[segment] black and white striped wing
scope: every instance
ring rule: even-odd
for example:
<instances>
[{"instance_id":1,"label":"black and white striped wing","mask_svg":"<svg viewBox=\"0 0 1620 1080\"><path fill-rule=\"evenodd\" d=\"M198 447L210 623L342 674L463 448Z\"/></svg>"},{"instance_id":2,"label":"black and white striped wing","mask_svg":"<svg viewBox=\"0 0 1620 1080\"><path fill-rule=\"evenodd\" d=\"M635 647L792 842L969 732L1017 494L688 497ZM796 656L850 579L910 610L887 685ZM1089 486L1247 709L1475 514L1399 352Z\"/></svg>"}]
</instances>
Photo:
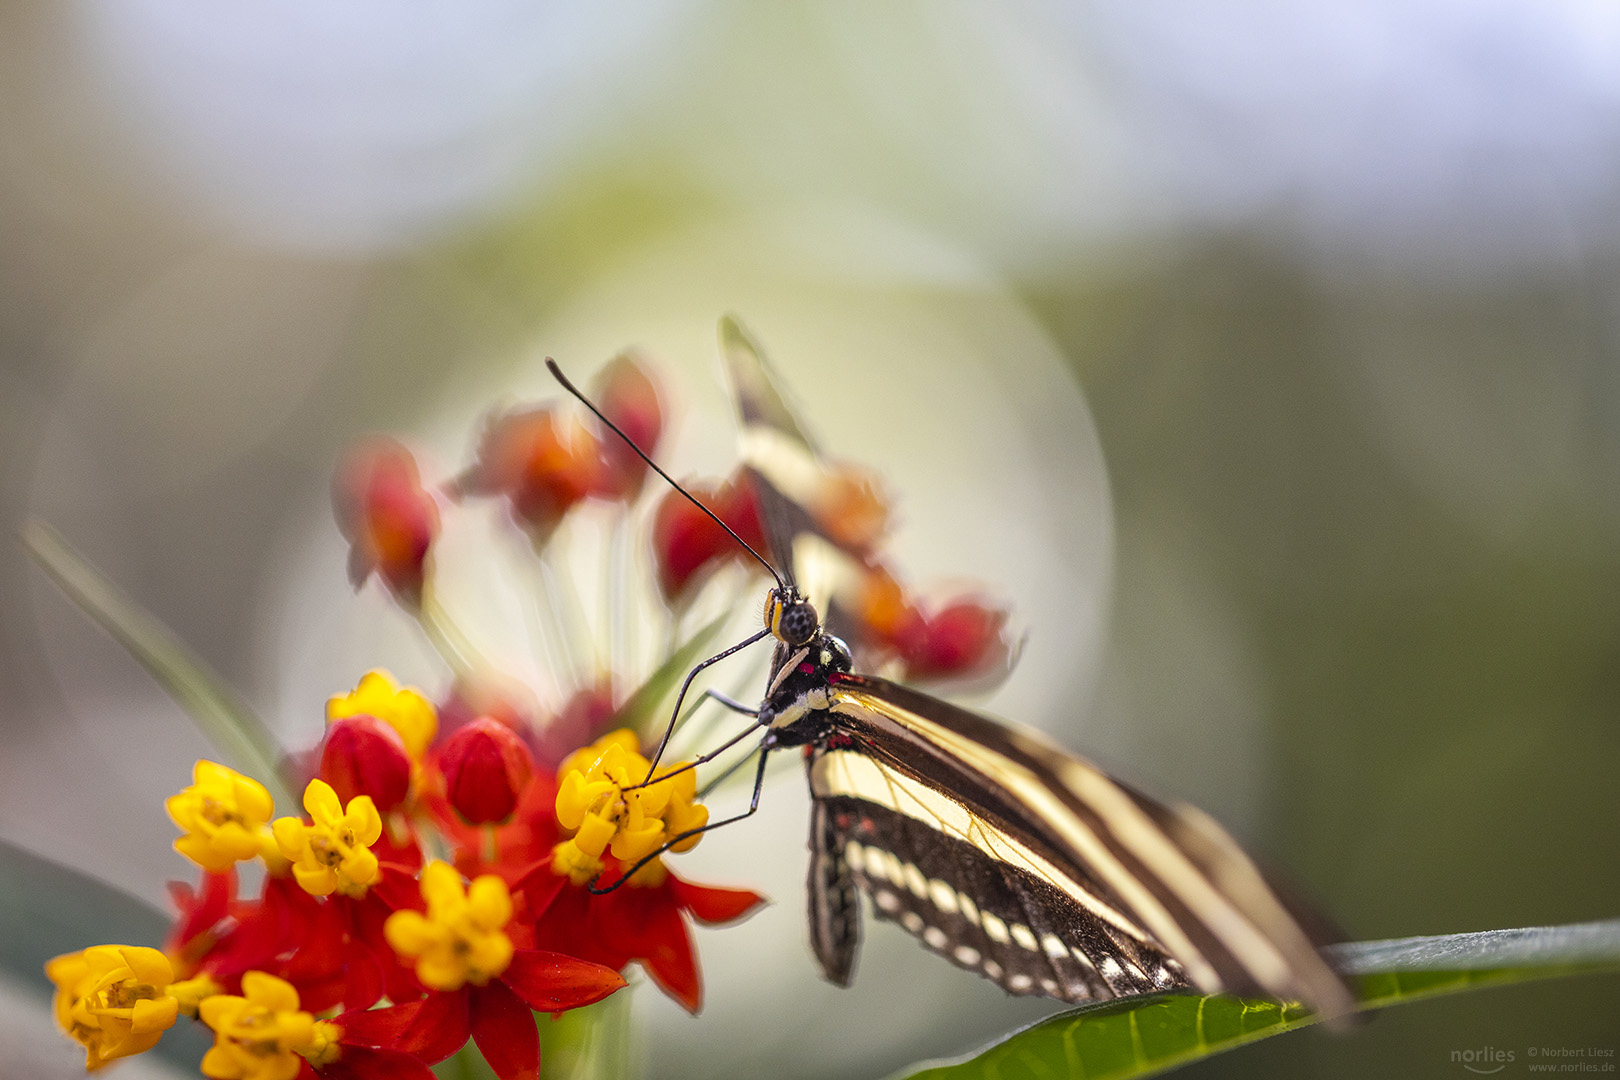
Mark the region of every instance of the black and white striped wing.
<instances>
[{"instance_id":1,"label":"black and white striped wing","mask_svg":"<svg viewBox=\"0 0 1620 1080\"><path fill-rule=\"evenodd\" d=\"M1322 960L1308 931L1229 835L1199 810L1159 804L1045 740L881 679L836 674L830 684L830 716L840 733L810 757L810 779L821 832L811 840L868 893L879 917L898 922L931 949L1015 992L1077 1002L1179 988L1257 994L1304 1003L1327 1016L1349 1012L1353 1001L1341 978Z\"/></svg>"},{"instance_id":2,"label":"black and white striped wing","mask_svg":"<svg viewBox=\"0 0 1620 1080\"><path fill-rule=\"evenodd\" d=\"M875 784L895 787L894 804L912 801L901 789L909 780L869 757L832 750L813 756L810 767L819 831L812 831L811 942L829 980L848 986L859 941L859 910L853 901L856 884L870 897L875 916L899 924L928 948L959 966L983 975L1013 994L1045 996L1076 1003L1189 986L1177 963L1149 941L1097 920L1037 873L985 853L978 844L863 795Z\"/></svg>"},{"instance_id":3,"label":"black and white striped wing","mask_svg":"<svg viewBox=\"0 0 1620 1080\"><path fill-rule=\"evenodd\" d=\"M856 887L857 881L848 857L852 851L848 834L849 817L832 799L815 799L811 807L810 858L807 893L811 945L826 978L836 985L846 987L852 983L861 937L861 912Z\"/></svg>"}]
</instances>

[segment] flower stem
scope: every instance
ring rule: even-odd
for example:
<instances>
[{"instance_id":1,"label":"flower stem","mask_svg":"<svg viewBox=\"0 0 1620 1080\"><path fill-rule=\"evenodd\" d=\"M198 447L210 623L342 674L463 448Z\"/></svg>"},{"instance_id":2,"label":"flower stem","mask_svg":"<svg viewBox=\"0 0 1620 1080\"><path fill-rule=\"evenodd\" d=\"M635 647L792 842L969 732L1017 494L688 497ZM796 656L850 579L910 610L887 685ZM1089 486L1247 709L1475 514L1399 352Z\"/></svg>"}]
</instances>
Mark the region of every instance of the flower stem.
<instances>
[{"instance_id":1,"label":"flower stem","mask_svg":"<svg viewBox=\"0 0 1620 1080\"><path fill-rule=\"evenodd\" d=\"M469 675L481 659L478 650L440 604L430 583L424 586L421 603L416 612L418 623L431 644L458 678Z\"/></svg>"}]
</instances>

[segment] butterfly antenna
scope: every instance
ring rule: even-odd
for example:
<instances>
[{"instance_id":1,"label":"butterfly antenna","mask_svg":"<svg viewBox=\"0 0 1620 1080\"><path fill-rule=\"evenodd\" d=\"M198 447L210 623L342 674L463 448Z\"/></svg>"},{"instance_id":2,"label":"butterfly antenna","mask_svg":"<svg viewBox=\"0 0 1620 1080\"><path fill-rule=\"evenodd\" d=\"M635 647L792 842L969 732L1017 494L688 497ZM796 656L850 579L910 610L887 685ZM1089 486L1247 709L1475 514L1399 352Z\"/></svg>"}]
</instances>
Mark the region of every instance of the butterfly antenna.
<instances>
[{"instance_id":1,"label":"butterfly antenna","mask_svg":"<svg viewBox=\"0 0 1620 1080\"><path fill-rule=\"evenodd\" d=\"M779 589L786 590L787 585L780 573L733 529L708 507L688 492L667 473L620 428L610 420L565 376L552 358L547 357L545 363L552 375L563 387L580 401L604 424L624 441L644 462L676 491L716 523L767 570L776 582Z\"/></svg>"}]
</instances>

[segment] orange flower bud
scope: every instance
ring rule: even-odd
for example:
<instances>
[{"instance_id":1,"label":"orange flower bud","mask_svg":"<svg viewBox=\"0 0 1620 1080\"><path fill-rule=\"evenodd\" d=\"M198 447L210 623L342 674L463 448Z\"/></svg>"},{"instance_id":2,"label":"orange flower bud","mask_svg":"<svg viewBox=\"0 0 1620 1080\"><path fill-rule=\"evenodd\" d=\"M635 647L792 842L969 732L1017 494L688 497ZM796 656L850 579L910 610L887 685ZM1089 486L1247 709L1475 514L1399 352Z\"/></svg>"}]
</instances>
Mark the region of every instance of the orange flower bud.
<instances>
[{"instance_id":1,"label":"orange flower bud","mask_svg":"<svg viewBox=\"0 0 1620 1080\"><path fill-rule=\"evenodd\" d=\"M422 487L418 466L409 450L393 439L379 438L356 447L343 460L334 478L333 503L340 531L350 543L349 577L357 589L373 571L399 596L413 604L420 599L428 554L440 528L439 508L433 496Z\"/></svg>"},{"instance_id":2,"label":"orange flower bud","mask_svg":"<svg viewBox=\"0 0 1620 1080\"><path fill-rule=\"evenodd\" d=\"M411 777L411 762L402 738L394 728L369 715L356 715L334 721L329 725L321 753L319 777L330 785L344 804L362 795L370 797L379 812L387 813L404 802L409 792Z\"/></svg>"},{"instance_id":3,"label":"orange flower bud","mask_svg":"<svg viewBox=\"0 0 1620 1080\"><path fill-rule=\"evenodd\" d=\"M508 499L515 518L542 541L549 537L569 510L590 495L596 486L601 465L599 441L577 419L560 415L550 404L496 415L487 423L475 464L455 485L460 492L479 495L500 495Z\"/></svg>"},{"instance_id":4,"label":"orange flower bud","mask_svg":"<svg viewBox=\"0 0 1620 1080\"><path fill-rule=\"evenodd\" d=\"M907 644L919 641L925 633L924 619L893 575L881 567L874 567L864 574L856 591L854 602L850 604L851 614L857 622L856 632L851 635L858 643L870 644L889 651L903 651Z\"/></svg>"},{"instance_id":5,"label":"orange flower bud","mask_svg":"<svg viewBox=\"0 0 1620 1080\"><path fill-rule=\"evenodd\" d=\"M468 723L453 734L438 753L438 764L444 780L446 794L451 804L466 821L472 824L500 823L510 818L533 773L533 756L521 738L508 727L488 717L480 717Z\"/></svg>"},{"instance_id":6,"label":"orange flower bud","mask_svg":"<svg viewBox=\"0 0 1620 1080\"><path fill-rule=\"evenodd\" d=\"M865 468L845 464L831 469L814 500L812 512L823 532L838 545L852 552L868 552L885 536L889 528L890 506L877 474Z\"/></svg>"},{"instance_id":7,"label":"orange flower bud","mask_svg":"<svg viewBox=\"0 0 1620 1080\"><path fill-rule=\"evenodd\" d=\"M600 372L594 381L593 399L606 417L617 426L646 453L653 454L663 429L664 412L658 388L641 357L633 351L619 355ZM606 498L633 501L640 492L647 472L647 465L623 440L608 431L599 436L602 454L602 467L597 478L596 493Z\"/></svg>"}]
</instances>

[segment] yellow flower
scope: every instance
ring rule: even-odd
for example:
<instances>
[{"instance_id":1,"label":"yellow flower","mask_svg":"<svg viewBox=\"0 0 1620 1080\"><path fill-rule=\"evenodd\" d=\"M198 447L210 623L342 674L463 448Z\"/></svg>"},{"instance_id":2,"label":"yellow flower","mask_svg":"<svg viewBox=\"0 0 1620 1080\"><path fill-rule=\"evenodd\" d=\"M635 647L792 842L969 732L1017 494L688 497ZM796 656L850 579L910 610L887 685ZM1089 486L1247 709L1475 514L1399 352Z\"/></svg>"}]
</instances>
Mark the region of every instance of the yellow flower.
<instances>
[{"instance_id":1,"label":"yellow flower","mask_svg":"<svg viewBox=\"0 0 1620 1080\"><path fill-rule=\"evenodd\" d=\"M195 764L193 785L166 800L165 807L170 817L186 834L175 841L174 848L209 872L224 872L237 862L253 859L261 853L261 835L273 809L271 797L263 785L224 766L210 761L200 760Z\"/></svg>"},{"instance_id":2,"label":"yellow flower","mask_svg":"<svg viewBox=\"0 0 1620 1080\"><path fill-rule=\"evenodd\" d=\"M204 1075L215 1080L293 1080L300 1068L300 1052L326 1051L331 1040L316 1030L318 1025L309 1012L299 1011L299 995L289 983L260 971L249 971L242 976L243 996L217 995L201 1001L200 1017L215 1033L215 1044L205 1055L200 1066Z\"/></svg>"},{"instance_id":3,"label":"yellow flower","mask_svg":"<svg viewBox=\"0 0 1620 1080\"><path fill-rule=\"evenodd\" d=\"M435 990L454 991L469 981L479 986L504 972L512 959L513 945L503 929L512 916L512 901L506 884L496 875L482 875L464 889L460 874L446 862L436 861L426 866L420 874L420 889L427 906L427 915L404 909L390 915L383 930L391 947L403 958L416 960L416 975L423 984Z\"/></svg>"},{"instance_id":4,"label":"yellow flower","mask_svg":"<svg viewBox=\"0 0 1620 1080\"><path fill-rule=\"evenodd\" d=\"M696 803L696 774L690 769L640 788L651 764L640 752L636 735L626 729L609 734L565 759L560 770L556 812L559 823L575 835L554 847L553 870L583 885L602 871L604 850L629 865L659 850L671 838L707 823L708 809ZM632 876L631 884L656 886L664 880L665 870L656 859ZM695 846L702 834L685 838L670 848L677 853ZM654 777L664 777L681 766L663 766Z\"/></svg>"},{"instance_id":5,"label":"yellow flower","mask_svg":"<svg viewBox=\"0 0 1620 1080\"><path fill-rule=\"evenodd\" d=\"M371 798L363 795L350 800L346 812L331 786L316 778L306 786L303 803L314 824L307 824L297 817L282 817L272 824L274 838L281 855L292 862L292 871L299 885L311 895L325 896L337 891L358 898L378 876L378 858L368 849L381 837L382 820Z\"/></svg>"},{"instance_id":6,"label":"yellow flower","mask_svg":"<svg viewBox=\"0 0 1620 1080\"><path fill-rule=\"evenodd\" d=\"M170 962L160 951L151 948L107 945L57 957L47 963L45 972L57 987L54 1003L55 1017L63 1030L87 1049L86 1070L95 1070L110 1060L143 1052L157 1043L163 1032L174 1024L181 1005L168 991L174 975Z\"/></svg>"},{"instance_id":7,"label":"yellow flower","mask_svg":"<svg viewBox=\"0 0 1620 1080\"><path fill-rule=\"evenodd\" d=\"M368 715L392 727L400 736L412 760L420 759L437 732L438 720L433 706L422 694L411 688L400 688L389 672L379 669L368 672L350 694L329 697L326 708L327 723L358 715Z\"/></svg>"}]
</instances>

